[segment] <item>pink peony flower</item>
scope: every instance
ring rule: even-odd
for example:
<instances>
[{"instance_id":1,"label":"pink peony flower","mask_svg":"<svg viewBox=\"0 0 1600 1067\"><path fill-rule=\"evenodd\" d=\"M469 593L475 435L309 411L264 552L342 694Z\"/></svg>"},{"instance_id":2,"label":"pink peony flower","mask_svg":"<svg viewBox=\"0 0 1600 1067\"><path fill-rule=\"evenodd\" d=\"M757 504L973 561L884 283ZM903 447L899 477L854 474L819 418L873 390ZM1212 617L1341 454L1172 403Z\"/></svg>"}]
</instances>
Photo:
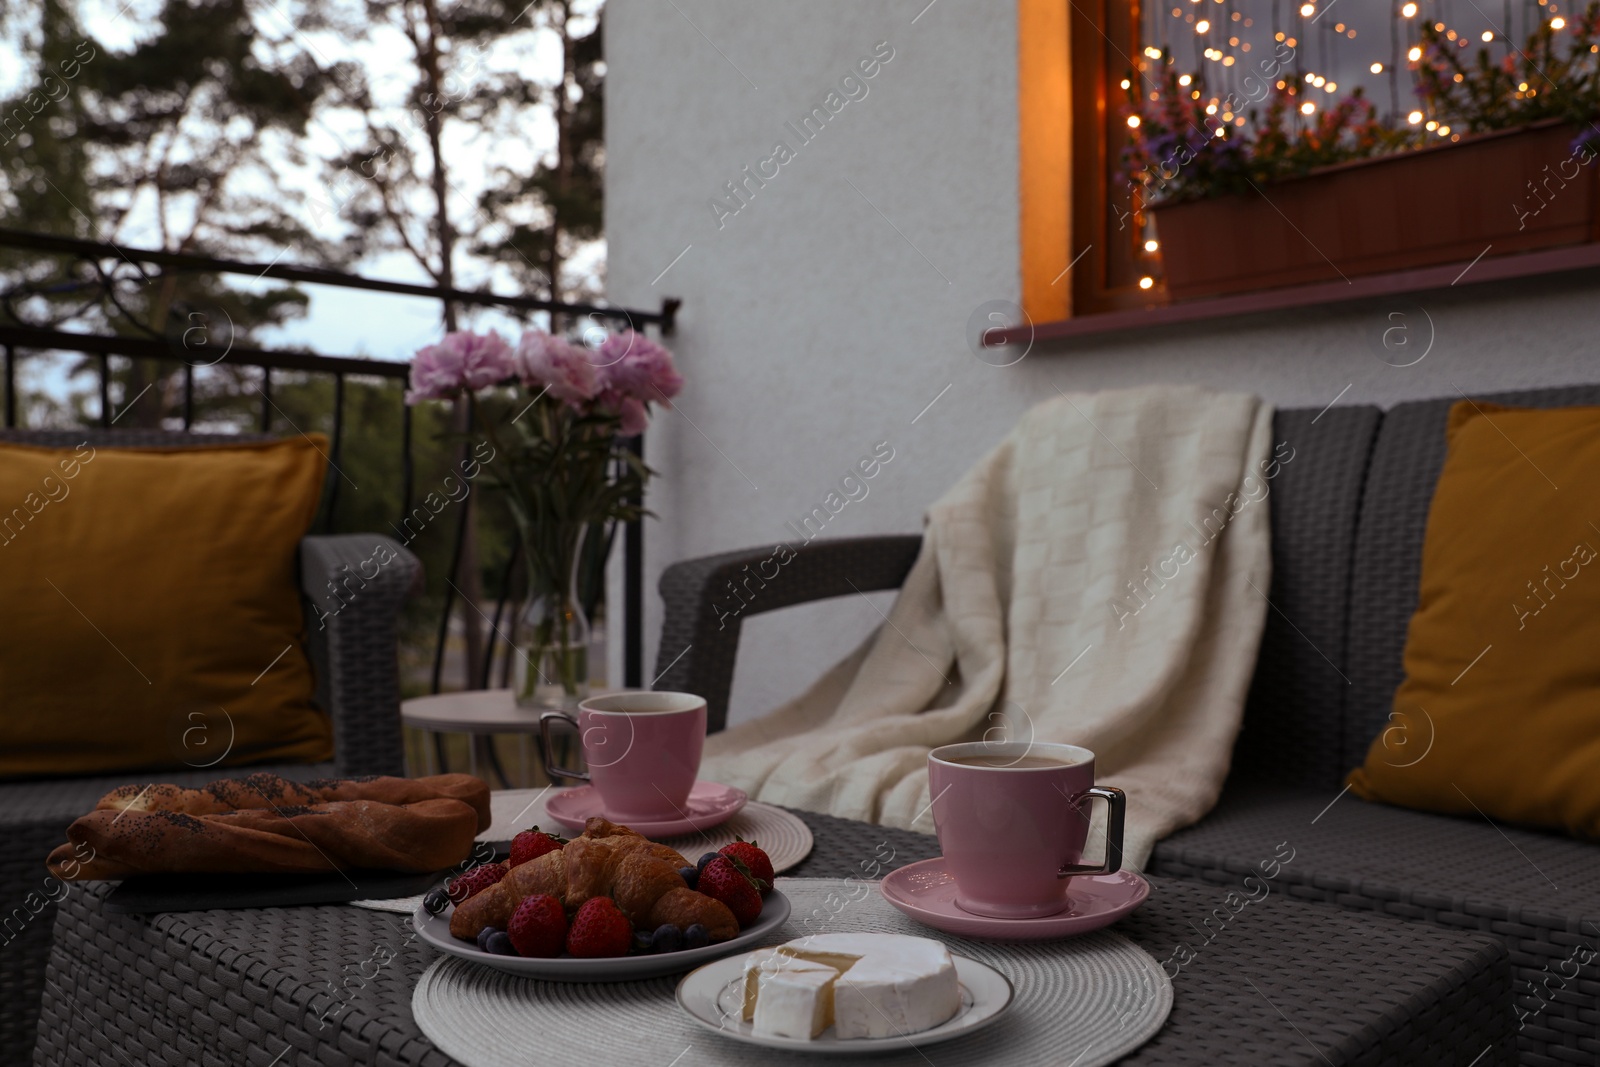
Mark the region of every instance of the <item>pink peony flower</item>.
<instances>
[{"instance_id":1,"label":"pink peony flower","mask_svg":"<svg viewBox=\"0 0 1600 1067\"><path fill-rule=\"evenodd\" d=\"M511 349L505 340L494 331L479 335L468 330L449 333L437 344L426 346L417 352L411 365L410 386L405 399L410 404L429 399L447 399L455 396L464 388L473 391L495 385L511 376L513 368Z\"/></svg>"},{"instance_id":2,"label":"pink peony flower","mask_svg":"<svg viewBox=\"0 0 1600 1067\"><path fill-rule=\"evenodd\" d=\"M682 390L684 380L676 371L670 351L642 334L627 330L607 338L599 348L596 361L600 366L606 388L622 397L665 404Z\"/></svg>"},{"instance_id":3,"label":"pink peony flower","mask_svg":"<svg viewBox=\"0 0 1600 1067\"><path fill-rule=\"evenodd\" d=\"M516 372L526 386L548 389L550 395L577 410L595 398L602 388L599 374L583 349L566 340L538 330L528 330L522 336L514 357Z\"/></svg>"},{"instance_id":4,"label":"pink peony flower","mask_svg":"<svg viewBox=\"0 0 1600 1067\"><path fill-rule=\"evenodd\" d=\"M624 397L617 403L616 408L620 418L620 435L626 437L635 436L644 432L648 424L648 409L642 401L631 397Z\"/></svg>"}]
</instances>

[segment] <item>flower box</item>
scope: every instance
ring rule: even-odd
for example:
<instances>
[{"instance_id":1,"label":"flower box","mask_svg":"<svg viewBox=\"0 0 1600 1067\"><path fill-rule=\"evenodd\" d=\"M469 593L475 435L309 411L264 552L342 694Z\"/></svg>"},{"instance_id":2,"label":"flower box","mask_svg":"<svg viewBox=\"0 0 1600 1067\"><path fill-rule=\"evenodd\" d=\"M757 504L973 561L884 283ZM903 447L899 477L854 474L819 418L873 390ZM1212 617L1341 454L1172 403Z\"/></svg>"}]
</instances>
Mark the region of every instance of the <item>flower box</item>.
<instances>
[{"instance_id":1,"label":"flower box","mask_svg":"<svg viewBox=\"0 0 1600 1067\"><path fill-rule=\"evenodd\" d=\"M1478 135L1453 143L1327 167L1302 177L1261 187L1261 193L1182 201L1154 208L1168 296L1176 301L1475 260L1481 254L1499 255L1600 240L1600 188L1594 151L1571 148L1577 129L1556 119L1521 128Z\"/></svg>"}]
</instances>

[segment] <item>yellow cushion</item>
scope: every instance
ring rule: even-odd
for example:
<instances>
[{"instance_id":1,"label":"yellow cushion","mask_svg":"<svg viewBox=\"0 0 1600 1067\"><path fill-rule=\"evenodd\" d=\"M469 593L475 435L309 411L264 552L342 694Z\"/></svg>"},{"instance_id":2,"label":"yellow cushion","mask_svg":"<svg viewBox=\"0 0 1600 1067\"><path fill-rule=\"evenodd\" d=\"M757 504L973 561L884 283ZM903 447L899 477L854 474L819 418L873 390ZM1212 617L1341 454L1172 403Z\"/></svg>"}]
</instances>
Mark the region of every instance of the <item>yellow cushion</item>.
<instances>
[{"instance_id":1,"label":"yellow cushion","mask_svg":"<svg viewBox=\"0 0 1600 1067\"><path fill-rule=\"evenodd\" d=\"M0 777L97 774L140 769L224 766L267 761L321 761L332 757L331 723L312 703L313 676L303 645L304 625L297 579L297 546L318 510L327 440L299 437L266 443L178 449L46 448L0 443Z\"/></svg>"},{"instance_id":2,"label":"yellow cushion","mask_svg":"<svg viewBox=\"0 0 1600 1067\"><path fill-rule=\"evenodd\" d=\"M1600 407L1523 410L1463 400L1450 413L1447 457L1429 513L1423 552L1419 605L1410 623L1404 655L1405 679L1395 694L1389 727L1372 743L1364 765L1351 773L1348 784L1361 797L1414 808L1562 830L1579 837L1600 839L1600 551Z\"/></svg>"}]
</instances>

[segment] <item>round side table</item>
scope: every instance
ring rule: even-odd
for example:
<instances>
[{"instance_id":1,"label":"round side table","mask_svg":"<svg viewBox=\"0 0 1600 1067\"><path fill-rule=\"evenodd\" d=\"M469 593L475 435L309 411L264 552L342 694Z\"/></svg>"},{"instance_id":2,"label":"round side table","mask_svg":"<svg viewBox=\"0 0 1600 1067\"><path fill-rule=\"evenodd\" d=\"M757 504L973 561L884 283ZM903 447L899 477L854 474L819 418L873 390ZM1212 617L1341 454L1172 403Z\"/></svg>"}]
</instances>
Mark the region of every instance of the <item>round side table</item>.
<instances>
[{"instance_id":1,"label":"round side table","mask_svg":"<svg viewBox=\"0 0 1600 1067\"><path fill-rule=\"evenodd\" d=\"M491 734L519 734L524 785L529 781L529 735L539 732L539 711L518 708L510 689L492 689L438 694L401 701L402 724L433 733L463 733L469 735L470 772L477 776L480 761L493 768L505 788L512 788L492 749ZM442 751L436 745L425 745L427 770L430 774L443 772Z\"/></svg>"},{"instance_id":2,"label":"round side table","mask_svg":"<svg viewBox=\"0 0 1600 1067\"><path fill-rule=\"evenodd\" d=\"M503 788L513 788L492 747L492 734L521 734L519 744L524 785L529 782L529 735L538 736L540 711L518 708L511 689L504 688L438 694L401 701L402 724L432 733L463 733L469 735L469 771L477 776L480 762L487 764L499 778ZM427 773L444 773L442 749L435 745L425 745ZM589 696L596 696L617 691L609 687L595 686L590 689ZM543 771L543 749L541 743L539 769Z\"/></svg>"}]
</instances>

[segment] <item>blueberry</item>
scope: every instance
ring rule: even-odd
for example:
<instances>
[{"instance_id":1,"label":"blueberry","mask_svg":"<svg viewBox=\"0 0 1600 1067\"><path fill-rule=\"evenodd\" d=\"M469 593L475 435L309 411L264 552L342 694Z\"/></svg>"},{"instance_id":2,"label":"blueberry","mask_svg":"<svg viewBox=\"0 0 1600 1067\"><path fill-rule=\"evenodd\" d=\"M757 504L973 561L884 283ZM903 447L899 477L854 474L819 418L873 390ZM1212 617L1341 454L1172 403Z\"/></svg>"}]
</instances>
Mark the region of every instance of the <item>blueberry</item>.
<instances>
[{"instance_id":1,"label":"blueberry","mask_svg":"<svg viewBox=\"0 0 1600 1067\"><path fill-rule=\"evenodd\" d=\"M491 927L486 927L478 933L476 939L477 945L480 950L488 951L487 943L490 936L501 931Z\"/></svg>"},{"instance_id":2,"label":"blueberry","mask_svg":"<svg viewBox=\"0 0 1600 1067\"><path fill-rule=\"evenodd\" d=\"M709 943L709 930L702 924L697 923L689 926L682 933L682 948L687 949L696 949L704 947Z\"/></svg>"},{"instance_id":3,"label":"blueberry","mask_svg":"<svg viewBox=\"0 0 1600 1067\"><path fill-rule=\"evenodd\" d=\"M672 924L663 924L656 929L652 936L652 951L659 953L680 951L684 946L684 936L680 928Z\"/></svg>"},{"instance_id":4,"label":"blueberry","mask_svg":"<svg viewBox=\"0 0 1600 1067\"><path fill-rule=\"evenodd\" d=\"M687 866L678 870L679 875L683 878L688 888L692 890L696 888L700 871L697 867Z\"/></svg>"},{"instance_id":5,"label":"blueberry","mask_svg":"<svg viewBox=\"0 0 1600 1067\"><path fill-rule=\"evenodd\" d=\"M701 871L711 862L720 857L720 853L714 852L707 852L700 857L697 863L697 869Z\"/></svg>"},{"instance_id":6,"label":"blueberry","mask_svg":"<svg viewBox=\"0 0 1600 1067\"><path fill-rule=\"evenodd\" d=\"M431 915L440 915L450 903L447 893L442 887L432 891L425 896L423 902L424 909Z\"/></svg>"},{"instance_id":7,"label":"blueberry","mask_svg":"<svg viewBox=\"0 0 1600 1067\"><path fill-rule=\"evenodd\" d=\"M648 931L635 931L633 937L633 947L636 952L643 953L649 953L652 949L652 935Z\"/></svg>"},{"instance_id":8,"label":"blueberry","mask_svg":"<svg viewBox=\"0 0 1600 1067\"><path fill-rule=\"evenodd\" d=\"M517 952L506 932L496 930L490 934L485 943L486 950L493 954L508 956L517 956Z\"/></svg>"}]
</instances>

